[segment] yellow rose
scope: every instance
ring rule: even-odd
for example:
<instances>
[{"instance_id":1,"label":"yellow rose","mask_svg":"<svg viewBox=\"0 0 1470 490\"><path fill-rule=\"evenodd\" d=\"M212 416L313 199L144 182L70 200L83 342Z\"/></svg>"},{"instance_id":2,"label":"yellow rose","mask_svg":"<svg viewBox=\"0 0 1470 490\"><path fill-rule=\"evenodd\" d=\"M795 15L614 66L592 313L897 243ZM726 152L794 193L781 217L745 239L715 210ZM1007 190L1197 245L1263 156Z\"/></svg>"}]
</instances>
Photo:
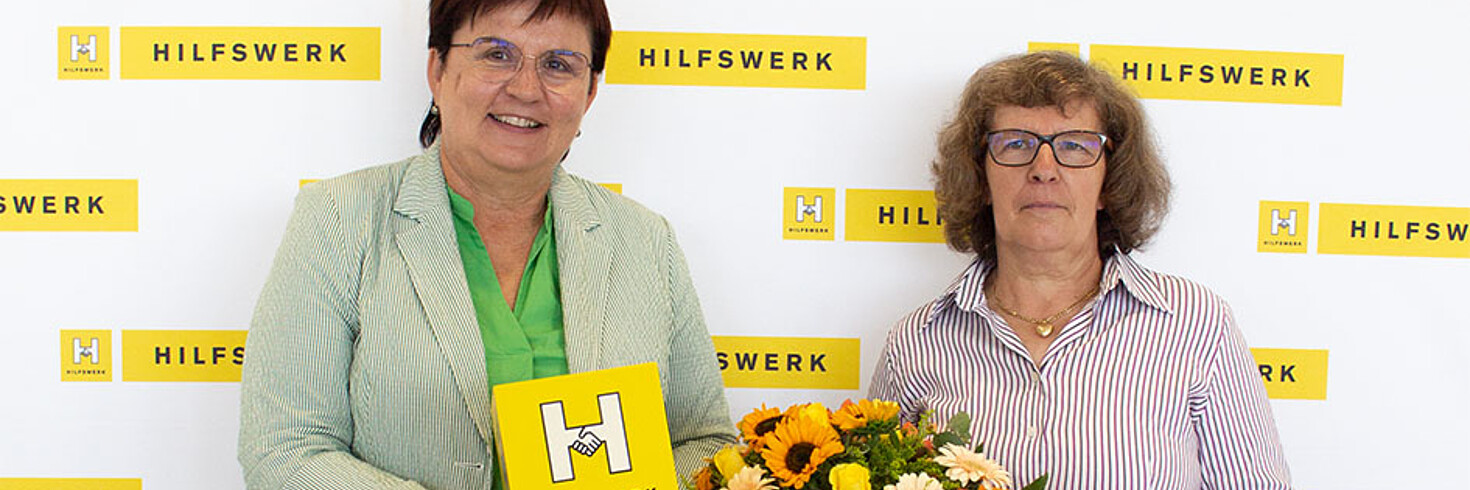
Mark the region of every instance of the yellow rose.
<instances>
[{"instance_id":1,"label":"yellow rose","mask_svg":"<svg viewBox=\"0 0 1470 490\"><path fill-rule=\"evenodd\" d=\"M713 456L713 462L722 476L721 482L725 483L745 466L745 462L741 456L739 450L734 446L727 444Z\"/></svg>"},{"instance_id":2,"label":"yellow rose","mask_svg":"<svg viewBox=\"0 0 1470 490\"><path fill-rule=\"evenodd\" d=\"M834 466L829 474L828 479L832 486L833 490L870 490L870 482L869 484L870 473L868 469L858 464L848 463Z\"/></svg>"},{"instance_id":3,"label":"yellow rose","mask_svg":"<svg viewBox=\"0 0 1470 490\"><path fill-rule=\"evenodd\" d=\"M802 407L799 412L799 416L806 417L812 420L817 421L824 425L830 424L829 411L820 402L808 404Z\"/></svg>"}]
</instances>

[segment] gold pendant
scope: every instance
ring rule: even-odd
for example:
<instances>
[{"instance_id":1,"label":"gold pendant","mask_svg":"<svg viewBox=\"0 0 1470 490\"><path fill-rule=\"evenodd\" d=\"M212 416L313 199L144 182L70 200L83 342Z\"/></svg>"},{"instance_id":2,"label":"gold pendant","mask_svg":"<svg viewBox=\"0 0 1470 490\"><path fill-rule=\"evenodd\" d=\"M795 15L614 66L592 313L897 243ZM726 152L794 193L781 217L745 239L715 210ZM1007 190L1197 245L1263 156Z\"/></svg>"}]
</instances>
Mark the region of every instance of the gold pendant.
<instances>
[{"instance_id":1,"label":"gold pendant","mask_svg":"<svg viewBox=\"0 0 1470 490\"><path fill-rule=\"evenodd\" d=\"M1035 330L1038 335L1044 338L1048 337L1053 331L1053 326L1047 322L1043 322L1036 325Z\"/></svg>"}]
</instances>

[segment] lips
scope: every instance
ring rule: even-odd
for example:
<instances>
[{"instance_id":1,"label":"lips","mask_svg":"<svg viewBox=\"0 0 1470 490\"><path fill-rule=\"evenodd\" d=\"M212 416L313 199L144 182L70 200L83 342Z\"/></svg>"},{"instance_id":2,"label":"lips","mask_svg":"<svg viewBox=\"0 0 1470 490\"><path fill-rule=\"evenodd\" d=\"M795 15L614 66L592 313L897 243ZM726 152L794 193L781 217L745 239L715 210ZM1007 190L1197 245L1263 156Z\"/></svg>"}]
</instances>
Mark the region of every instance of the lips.
<instances>
[{"instance_id":1,"label":"lips","mask_svg":"<svg viewBox=\"0 0 1470 490\"><path fill-rule=\"evenodd\" d=\"M510 126L527 129L535 129L543 126L544 124L538 121L525 117L513 115L490 114L489 116L496 121Z\"/></svg>"},{"instance_id":2,"label":"lips","mask_svg":"<svg viewBox=\"0 0 1470 490\"><path fill-rule=\"evenodd\" d=\"M1024 210L1034 209L1039 210L1054 209L1063 210L1067 208L1059 203L1048 201L1037 201L1028 203L1022 206L1021 209Z\"/></svg>"}]
</instances>

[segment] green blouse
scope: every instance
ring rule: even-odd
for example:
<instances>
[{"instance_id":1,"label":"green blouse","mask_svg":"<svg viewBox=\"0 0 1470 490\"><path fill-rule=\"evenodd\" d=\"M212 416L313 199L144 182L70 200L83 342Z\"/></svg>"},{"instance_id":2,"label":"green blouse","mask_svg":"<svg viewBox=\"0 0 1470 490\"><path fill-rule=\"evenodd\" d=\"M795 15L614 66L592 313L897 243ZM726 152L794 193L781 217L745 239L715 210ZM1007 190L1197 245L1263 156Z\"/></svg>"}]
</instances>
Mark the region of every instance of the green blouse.
<instances>
[{"instance_id":1,"label":"green blouse","mask_svg":"<svg viewBox=\"0 0 1470 490\"><path fill-rule=\"evenodd\" d=\"M483 241L473 223L474 209L470 202L450 189L449 193L458 247L463 264L484 347L489 389L498 384L568 374L556 247L553 235L552 211L548 199L545 220L535 236L519 286L514 309L508 307ZM503 476L497 478L497 488L502 487Z\"/></svg>"}]
</instances>

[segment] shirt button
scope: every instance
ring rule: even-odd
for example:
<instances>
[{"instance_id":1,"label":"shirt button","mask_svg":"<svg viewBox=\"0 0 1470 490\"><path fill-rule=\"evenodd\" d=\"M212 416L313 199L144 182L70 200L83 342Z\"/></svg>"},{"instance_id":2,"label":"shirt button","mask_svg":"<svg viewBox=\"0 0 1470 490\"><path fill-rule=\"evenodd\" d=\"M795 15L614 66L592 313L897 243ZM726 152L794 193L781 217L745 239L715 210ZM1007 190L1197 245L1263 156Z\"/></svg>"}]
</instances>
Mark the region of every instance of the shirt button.
<instances>
[{"instance_id":1,"label":"shirt button","mask_svg":"<svg viewBox=\"0 0 1470 490\"><path fill-rule=\"evenodd\" d=\"M1035 425L1030 425L1027 429L1027 438L1035 438L1037 431Z\"/></svg>"}]
</instances>

